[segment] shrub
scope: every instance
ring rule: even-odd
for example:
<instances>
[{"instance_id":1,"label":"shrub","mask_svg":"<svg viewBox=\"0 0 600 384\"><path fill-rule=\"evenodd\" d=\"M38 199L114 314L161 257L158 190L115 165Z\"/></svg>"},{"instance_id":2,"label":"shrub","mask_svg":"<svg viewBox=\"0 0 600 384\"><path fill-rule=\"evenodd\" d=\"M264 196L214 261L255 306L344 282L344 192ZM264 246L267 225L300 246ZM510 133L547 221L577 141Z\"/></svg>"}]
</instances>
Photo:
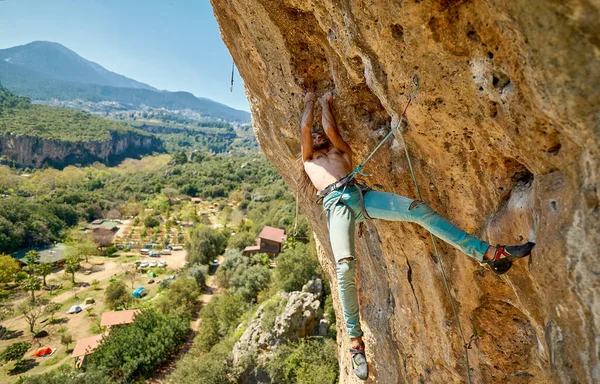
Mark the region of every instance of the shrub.
<instances>
[{"instance_id":1,"label":"shrub","mask_svg":"<svg viewBox=\"0 0 600 384\"><path fill-rule=\"evenodd\" d=\"M118 248L116 246L112 245L108 247L107 247L105 252L106 256L111 256L118 252Z\"/></svg>"},{"instance_id":2,"label":"shrub","mask_svg":"<svg viewBox=\"0 0 600 384\"><path fill-rule=\"evenodd\" d=\"M241 295L246 301L251 302L256 301L258 293L263 289L267 287L271 279L271 273L269 269L260 265L254 265L247 268L244 268L240 271L236 269L236 274L230 279L229 286L233 293Z\"/></svg>"},{"instance_id":3,"label":"shrub","mask_svg":"<svg viewBox=\"0 0 600 384\"><path fill-rule=\"evenodd\" d=\"M252 245L256 243L256 236L248 232L239 232L230 239L228 243L228 247L235 249L242 250L246 247Z\"/></svg>"},{"instance_id":4,"label":"shrub","mask_svg":"<svg viewBox=\"0 0 600 384\"><path fill-rule=\"evenodd\" d=\"M6 362L14 360L20 360L31 346L31 344L24 342L17 342L10 345L6 348L0 354L0 361Z\"/></svg>"},{"instance_id":5,"label":"shrub","mask_svg":"<svg viewBox=\"0 0 600 384\"><path fill-rule=\"evenodd\" d=\"M149 216L144 219L144 226L148 228L154 228L159 226L160 225L160 221L155 217L153 216Z\"/></svg>"},{"instance_id":6,"label":"shrub","mask_svg":"<svg viewBox=\"0 0 600 384\"><path fill-rule=\"evenodd\" d=\"M169 315L178 315L189 319L197 307L200 294L196 283L193 279L185 278L180 278L171 283L168 288L168 291L161 295L156 304L156 308L160 310L163 313Z\"/></svg>"},{"instance_id":7,"label":"shrub","mask_svg":"<svg viewBox=\"0 0 600 384\"><path fill-rule=\"evenodd\" d=\"M227 238L221 231L213 229L209 227L199 226L190 233L190 241L188 244L188 253L187 257L190 264L198 263L203 264L207 264L224 252L227 242Z\"/></svg>"},{"instance_id":8,"label":"shrub","mask_svg":"<svg viewBox=\"0 0 600 384\"><path fill-rule=\"evenodd\" d=\"M337 355L335 341L328 339L302 339L294 343L284 345L277 349L273 357L267 364L266 369L273 383L322 384L335 384L337 381L338 369Z\"/></svg>"},{"instance_id":9,"label":"shrub","mask_svg":"<svg viewBox=\"0 0 600 384\"><path fill-rule=\"evenodd\" d=\"M284 291L289 292L301 290L303 285L315 275L322 277L322 273L320 267L313 244L306 245L302 243L298 243L292 248L288 248L277 257L277 267L275 271L277 283Z\"/></svg>"},{"instance_id":10,"label":"shrub","mask_svg":"<svg viewBox=\"0 0 600 384\"><path fill-rule=\"evenodd\" d=\"M200 313L202 328L202 332L196 336L195 343L200 351L204 352L208 351L231 331L235 329L239 323L239 319L246 309L247 305L241 297L227 293L222 296L217 296L212 299Z\"/></svg>"},{"instance_id":11,"label":"shrub","mask_svg":"<svg viewBox=\"0 0 600 384\"><path fill-rule=\"evenodd\" d=\"M189 321L181 317L165 315L151 308L136 316L133 323L118 327L111 328L109 335L103 339L100 346L89 357L88 372L103 368L107 370L108 376L116 382L132 382L136 380L142 381L146 378L151 377L155 368L171 356L185 339L189 329Z\"/></svg>"},{"instance_id":12,"label":"shrub","mask_svg":"<svg viewBox=\"0 0 600 384\"><path fill-rule=\"evenodd\" d=\"M206 289L206 285L207 267L199 264L193 264L188 270L188 277L192 278L196 281L197 287L202 290Z\"/></svg>"},{"instance_id":13,"label":"shrub","mask_svg":"<svg viewBox=\"0 0 600 384\"><path fill-rule=\"evenodd\" d=\"M105 298L106 304L109 308L114 309L117 307L126 305L130 300L130 295L125 284L121 280L110 283L105 291Z\"/></svg>"}]
</instances>

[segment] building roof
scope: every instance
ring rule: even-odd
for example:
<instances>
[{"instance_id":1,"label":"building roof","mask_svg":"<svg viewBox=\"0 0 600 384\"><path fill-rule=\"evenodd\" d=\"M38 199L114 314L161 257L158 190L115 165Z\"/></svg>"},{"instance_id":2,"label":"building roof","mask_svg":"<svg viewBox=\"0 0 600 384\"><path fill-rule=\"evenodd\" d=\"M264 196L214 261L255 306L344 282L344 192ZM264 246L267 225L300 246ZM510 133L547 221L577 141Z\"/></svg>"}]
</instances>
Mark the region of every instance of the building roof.
<instances>
[{"instance_id":1,"label":"building roof","mask_svg":"<svg viewBox=\"0 0 600 384\"><path fill-rule=\"evenodd\" d=\"M101 341L105 334L100 335L96 335L84 338L77 341L74 349L71 356L73 358L83 356L91 353L100 345Z\"/></svg>"},{"instance_id":2,"label":"building roof","mask_svg":"<svg viewBox=\"0 0 600 384\"><path fill-rule=\"evenodd\" d=\"M260 246L258 245L254 245L256 246L249 246L245 247L244 252L260 251Z\"/></svg>"},{"instance_id":3,"label":"building roof","mask_svg":"<svg viewBox=\"0 0 600 384\"><path fill-rule=\"evenodd\" d=\"M286 238L284 230L268 226L265 226L261 231L258 237L264 239L280 243L284 242Z\"/></svg>"},{"instance_id":4,"label":"building roof","mask_svg":"<svg viewBox=\"0 0 600 384\"><path fill-rule=\"evenodd\" d=\"M136 314L140 313L140 310L125 310L121 311L117 311L103 312L101 320L101 327L108 326L127 324L132 323Z\"/></svg>"},{"instance_id":5,"label":"building roof","mask_svg":"<svg viewBox=\"0 0 600 384\"><path fill-rule=\"evenodd\" d=\"M42 263L47 263L52 264L64 260L66 256L65 252L66 248L65 244L61 243L57 243L52 246L47 246L49 247L35 249L39 254L40 257L39 262ZM25 264L27 264L25 257L26 253L32 249L21 249L13 254L12 256L19 261Z\"/></svg>"},{"instance_id":6,"label":"building roof","mask_svg":"<svg viewBox=\"0 0 600 384\"><path fill-rule=\"evenodd\" d=\"M102 220L98 219L100 220L95 220L91 223L86 225L85 228L87 229L94 230L99 228L111 230L118 229L117 227L117 223L115 222L104 220Z\"/></svg>"}]
</instances>

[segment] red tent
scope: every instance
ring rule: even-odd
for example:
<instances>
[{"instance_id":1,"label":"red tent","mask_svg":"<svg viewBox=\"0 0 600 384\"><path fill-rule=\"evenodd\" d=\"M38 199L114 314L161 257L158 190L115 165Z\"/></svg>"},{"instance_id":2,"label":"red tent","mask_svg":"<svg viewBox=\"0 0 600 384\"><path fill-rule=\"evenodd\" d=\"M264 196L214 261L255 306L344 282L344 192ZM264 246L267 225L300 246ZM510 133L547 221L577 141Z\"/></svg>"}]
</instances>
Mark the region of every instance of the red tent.
<instances>
[{"instance_id":1,"label":"red tent","mask_svg":"<svg viewBox=\"0 0 600 384\"><path fill-rule=\"evenodd\" d=\"M52 348L48 347L44 347L39 349L33 354L33 356L40 357L51 355L53 351Z\"/></svg>"}]
</instances>

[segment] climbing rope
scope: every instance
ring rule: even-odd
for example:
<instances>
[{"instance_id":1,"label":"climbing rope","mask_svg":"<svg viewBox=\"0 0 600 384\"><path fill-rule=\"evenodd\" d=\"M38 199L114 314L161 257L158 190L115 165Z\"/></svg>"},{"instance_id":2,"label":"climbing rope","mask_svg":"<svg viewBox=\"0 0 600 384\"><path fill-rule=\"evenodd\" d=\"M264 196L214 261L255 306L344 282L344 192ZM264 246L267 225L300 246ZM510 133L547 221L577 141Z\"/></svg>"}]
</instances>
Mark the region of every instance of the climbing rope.
<instances>
[{"instance_id":1,"label":"climbing rope","mask_svg":"<svg viewBox=\"0 0 600 384\"><path fill-rule=\"evenodd\" d=\"M455 319L457 323L462 343L465 347L465 356L468 382L472 384L471 371L468 352L473 338L466 342L457 309L456 308L455 301L450 290L449 285L444 266L443 261L439 254L434 235L430 233L435 255L439 261L440 268L444 282L446 292L449 298ZM382 145L401 125L408 108L419 89L418 77L415 75L412 80L411 87L414 87L414 91L408 94L408 100L403 112L398 123L381 141L377 146L362 163L355 167L348 177L348 180L352 180L357 174L364 176L372 176L361 172L364 166L379 149ZM423 200L421 194L404 137L401 128L399 132L405 152L407 160L419 201Z\"/></svg>"}]
</instances>

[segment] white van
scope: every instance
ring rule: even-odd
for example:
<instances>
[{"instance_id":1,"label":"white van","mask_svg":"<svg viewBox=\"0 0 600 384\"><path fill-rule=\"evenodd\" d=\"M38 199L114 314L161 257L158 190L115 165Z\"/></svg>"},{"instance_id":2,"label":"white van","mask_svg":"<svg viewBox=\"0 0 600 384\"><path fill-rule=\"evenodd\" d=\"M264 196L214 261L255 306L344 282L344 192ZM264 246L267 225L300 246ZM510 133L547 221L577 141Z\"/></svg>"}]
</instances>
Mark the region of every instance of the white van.
<instances>
[{"instance_id":1,"label":"white van","mask_svg":"<svg viewBox=\"0 0 600 384\"><path fill-rule=\"evenodd\" d=\"M149 250L144 248L140 250L140 253L143 255L147 255L149 254Z\"/></svg>"}]
</instances>

